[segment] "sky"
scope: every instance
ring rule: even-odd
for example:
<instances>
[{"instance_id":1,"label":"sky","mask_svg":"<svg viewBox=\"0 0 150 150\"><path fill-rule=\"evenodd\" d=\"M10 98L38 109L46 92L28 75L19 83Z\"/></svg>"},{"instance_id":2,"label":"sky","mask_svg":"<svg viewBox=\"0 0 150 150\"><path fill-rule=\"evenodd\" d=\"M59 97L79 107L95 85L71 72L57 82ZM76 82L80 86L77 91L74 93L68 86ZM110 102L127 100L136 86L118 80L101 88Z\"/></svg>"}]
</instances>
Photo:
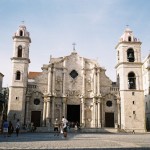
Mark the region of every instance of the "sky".
<instances>
[{"instance_id":1,"label":"sky","mask_svg":"<svg viewBox=\"0 0 150 150\"><path fill-rule=\"evenodd\" d=\"M60 57L70 55L73 50L73 46L72 43L76 42L76 52L82 57L98 60L100 66L106 68L106 74L112 81L116 81L116 72L115 68L116 62L116 52L115 47L124 31L127 26L133 31L135 37L137 37L142 43L141 51L142 53L142 60L149 54L150 50L150 0L0 0L0 72L4 74L3 83L3 87L10 86L11 81L12 67L11 59L13 52L13 41L12 37L24 20L24 24L30 33L31 42L30 47L30 58L31 62L29 65L29 71L40 72L43 64L49 64L50 54L53 57Z\"/></svg>"}]
</instances>

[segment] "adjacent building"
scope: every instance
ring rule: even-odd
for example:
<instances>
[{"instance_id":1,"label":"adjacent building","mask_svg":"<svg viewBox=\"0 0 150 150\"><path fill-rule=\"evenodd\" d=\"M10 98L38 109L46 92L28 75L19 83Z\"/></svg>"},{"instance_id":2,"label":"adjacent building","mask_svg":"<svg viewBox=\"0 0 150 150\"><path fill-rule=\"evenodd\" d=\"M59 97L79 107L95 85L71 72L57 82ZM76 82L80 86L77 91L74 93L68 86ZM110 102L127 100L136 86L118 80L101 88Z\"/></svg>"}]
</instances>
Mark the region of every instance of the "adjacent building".
<instances>
[{"instance_id":1,"label":"adjacent building","mask_svg":"<svg viewBox=\"0 0 150 150\"><path fill-rule=\"evenodd\" d=\"M145 102L146 119L146 126L147 130L150 130L150 55L149 55L144 59L143 64L143 84L144 88Z\"/></svg>"}]
</instances>

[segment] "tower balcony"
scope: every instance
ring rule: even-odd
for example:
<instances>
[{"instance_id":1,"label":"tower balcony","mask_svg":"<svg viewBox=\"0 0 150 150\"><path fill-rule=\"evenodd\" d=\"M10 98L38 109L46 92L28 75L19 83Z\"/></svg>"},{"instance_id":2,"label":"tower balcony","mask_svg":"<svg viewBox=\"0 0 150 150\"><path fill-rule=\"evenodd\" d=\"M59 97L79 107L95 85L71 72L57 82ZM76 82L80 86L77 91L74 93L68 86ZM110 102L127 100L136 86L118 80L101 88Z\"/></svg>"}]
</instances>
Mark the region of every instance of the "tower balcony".
<instances>
[{"instance_id":1,"label":"tower balcony","mask_svg":"<svg viewBox=\"0 0 150 150\"><path fill-rule=\"evenodd\" d=\"M112 92L118 92L119 91L119 87L111 87L110 90Z\"/></svg>"}]
</instances>

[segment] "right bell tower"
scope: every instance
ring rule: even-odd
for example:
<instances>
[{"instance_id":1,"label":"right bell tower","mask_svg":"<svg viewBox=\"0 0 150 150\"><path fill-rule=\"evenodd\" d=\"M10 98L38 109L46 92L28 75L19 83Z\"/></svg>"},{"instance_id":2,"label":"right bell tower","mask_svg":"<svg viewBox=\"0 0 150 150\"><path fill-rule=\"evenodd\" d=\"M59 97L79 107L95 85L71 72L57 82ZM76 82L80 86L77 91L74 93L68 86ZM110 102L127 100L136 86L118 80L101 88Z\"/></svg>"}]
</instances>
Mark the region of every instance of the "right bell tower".
<instances>
[{"instance_id":1,"label":"right bell tower","mask_svg":"<svg viewBox=\"0 0 150 150\"><path fill-rule=\"evenodd\" d=\"M120 117L121 122L121 126L120 128L125 130L125 131L129 132L133 131L134 132L145 132L145 114L144 93L143 89L142 72L141 51L141 45L142 43L135 37L134 36L132 30L131 30L127 27L124 32L122 36L120 37L119 42L116 47L117 61L116 69L117 77L117 82L119 86L121 101L120 99L121 115L121 119Z\"/></svg>"}]
</instances>

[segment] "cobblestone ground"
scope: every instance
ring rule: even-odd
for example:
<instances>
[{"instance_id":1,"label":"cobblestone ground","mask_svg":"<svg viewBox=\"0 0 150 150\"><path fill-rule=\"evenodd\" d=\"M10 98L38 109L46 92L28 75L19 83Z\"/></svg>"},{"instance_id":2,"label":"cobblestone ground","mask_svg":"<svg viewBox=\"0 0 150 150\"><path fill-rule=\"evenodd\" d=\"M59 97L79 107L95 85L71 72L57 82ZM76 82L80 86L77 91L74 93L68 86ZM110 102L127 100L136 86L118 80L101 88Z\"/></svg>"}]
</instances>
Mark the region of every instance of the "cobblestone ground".
<instances>
[{"instance_id":1,"label":"cobblestone ground","mask_svg":"<svg viewBox=\"0 0 150 150\"><path fill-rule=\"evenodd\" d=\"M102 133L85 133L87 134L79 133L68 133L68 135L67 139L62 138L62 135L56 136L55 137L53 133L21 133L18 138L14 133L11 137L4 138L4 136L0 134L0 149L54 149L52 150L59 149L63 149L76 150L78 149L83 150L88 149L86 150L103 149L109 150L109 149L113 150L124 149L124 150L129 149L148 149L150 150L150 134L148 133L142 134L116 133L118 134L106 133L108 134Z\"/></svg>"}]
</instances>

